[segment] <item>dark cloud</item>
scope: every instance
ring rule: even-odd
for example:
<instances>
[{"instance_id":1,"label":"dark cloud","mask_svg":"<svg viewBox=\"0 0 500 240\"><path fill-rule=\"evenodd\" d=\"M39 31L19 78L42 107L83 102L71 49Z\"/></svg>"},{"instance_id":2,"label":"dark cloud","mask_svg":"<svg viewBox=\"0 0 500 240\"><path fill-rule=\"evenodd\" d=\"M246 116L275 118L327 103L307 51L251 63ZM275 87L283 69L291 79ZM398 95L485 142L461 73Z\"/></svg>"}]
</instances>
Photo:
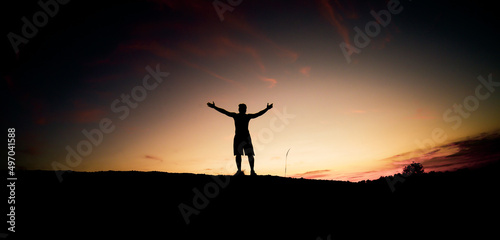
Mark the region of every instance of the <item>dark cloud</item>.
<instances>
[{"instance_id":1,"label":"dark cloud","mask_svg":"<svg viewBox=\"0 0 500 240\"><path fill-rule=\"evenodd\" d=\"M144 158L157 161L162 162L163 162L163 159L160 158L156 156L149 155L145 155Z\"/></svg>"}]
</instances>

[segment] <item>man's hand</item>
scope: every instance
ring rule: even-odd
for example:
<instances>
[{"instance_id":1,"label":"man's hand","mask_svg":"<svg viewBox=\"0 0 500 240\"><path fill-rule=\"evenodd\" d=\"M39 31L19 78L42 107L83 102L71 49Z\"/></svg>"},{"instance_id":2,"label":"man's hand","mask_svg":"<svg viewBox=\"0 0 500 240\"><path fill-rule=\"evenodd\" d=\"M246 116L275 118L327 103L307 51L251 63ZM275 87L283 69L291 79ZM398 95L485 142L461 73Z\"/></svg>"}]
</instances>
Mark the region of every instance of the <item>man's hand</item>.
<instances>
[{"instance_id":1,"label":"man's hand","mask_svg":"<svg viewBox=\"0 0 500 240\"><path fill-rule=\"evenodd\" d=\"M268 110L272 108L273 108L273 104L271 103L272 104L267 103L267 108L265 109L269 109Z\"/></svg>"},{"instance_id":2,"label":"man's hand","mask_svg":"<svg viewBox=\"0 0 500 240\"><path fill-rule=\"evenodd\" d=\"M207 103L208 107L213 108L215 108L215 103L213 102L211 103L209 102Z\"/></svg>"}]
</instances>

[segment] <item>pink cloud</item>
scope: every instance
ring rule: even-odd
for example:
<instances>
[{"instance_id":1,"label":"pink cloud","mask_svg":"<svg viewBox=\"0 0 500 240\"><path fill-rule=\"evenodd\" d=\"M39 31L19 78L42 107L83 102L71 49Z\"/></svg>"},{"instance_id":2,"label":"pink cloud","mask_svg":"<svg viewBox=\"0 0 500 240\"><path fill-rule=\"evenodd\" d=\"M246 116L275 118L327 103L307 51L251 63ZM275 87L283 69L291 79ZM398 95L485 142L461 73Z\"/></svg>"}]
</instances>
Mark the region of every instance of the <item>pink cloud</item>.
<instances>
[{"instance_id":1,"label":"pink cloud","mask_svg":"<svg viewBox=\"0 0 500 240\"><path fill-rule=\"evenodd\" d=\"M305 67L301 67L299 71L302 74L307 77L309 77L310 71L311 71L311 67L309 66L303 66Z\"/></svg>"},{"instance_id":2,"label":"pink cloud","mask_svg":"<svg viewBox=\"0 0 500 240\"><path fill-rule=\"evenodd\" d=\"M182 12L191 17L189 21L174 21L167 17L163 20L138 24L131 26L131 31L134 38L117 46L115 52L103 59L94 62L98 64L116 63L118 61L128 65L136 65L128 61L123 61L129 56L133 56L132 51L142 51L201 71L211 76L231 84L239 84L229 75L232 71L227 68L214 68L215 65L219 66L229 63L237 68L263 75L268 71L269 67L266 61L284 65L294 62L298 59L298 53L278 44L249 22L245 17L244 9L238 14L227 14L223 29L215 11L206 11L207 7L212 8L211 2L199 0L185 2L169 0L149 0L158 5L158 10L171 9ZM273 88L277 83L276 79L265 77L257 78L270 83L269 88ZM87 81L98 82L113 80L113 76L105 76L101 78L90 79ZM188 34L192 36L188 41L173 37L177 34ZM158 33L159 29L169 35L163 36ZM304 69L304 74L308 75L310 70ZM142 72L144 64L140 66Z\"/></svg>"},{"instance_id":3,"label":"pink cloud","mask_svg":"<svg viewBox=\"0 0 500 240\"><path fill-rule=\"evenodd\" d=\"M318 179L326 177L331 175L330 174L331 170L330 170L324 169L326 170L317 170L305 172L306 173L295 174L290 177L294 178L299 178L314 179Z\"/></svg>"},{"instance_id":4,"label":"pink cloud","mask_svg":"<svg viewBox=\"0 0 500 240\"><path fill-rule=\"evenodd\" d=\"M268 88L272 88L277 84L277 80L275 79L264 77L263 76L259 76L260 80L267 82L271 83L270 84L268 87Z\"/></svg>"},{"instance_id":5,"label":"pink cloud","mask_svg":"<svg viewBox=\"0 0 500 240\"><path fill-rule=\"evenodd\" d=\"M341 15L337 12L335 11L333 6L329 3L331 2L327 0L320 0L319 2L318 0L320 10L330 23L334 26L337 31L341 36L344 42L350 45L352 45L349 38L349 32L348 27L342 24L343 19ZM337 2L335 3L339 6L343 6Z\"/></svg>"},{"instance_id":6,"label":"pink cloud","mask_svg":"<svg viewBox=\"0 0 500 240\"><path fill-rule=\"evenodd\" d=\"M424 167L425 172L438 171L452 171L463 168L472 168L480 166L484 166L500 159L500 151L497 144L500 140L500 131L498 131L477 136L469 137L465 140L460 141L428 149L418 149L414 151L398 154L384 159L378 160L379 167L366 171L352 172L341 172L324 169L325 170L318 170L292 175L293 178L322 179L342 180L355 182L363 180L374 180L384 176L390 176L402 172L403 167L413 162L421 163Z\"/></svg>"},{"instance_id":7,"label":"pink cloud","mask_svg":"<svg viewBox=\"0 0 500 240\"><path fill-rule=\"evenodd\" d=\"M184 52L180 49L186 50L191 53L197 54L201 56L205 55L210 54L208 51L204 51L199 48L184 44L184 48L176 49L170 49L166 47L155 42L151 42L146 40L142 41L137 40L127 44L123 44L119 46L120 51L126 51L141 50L149 52L157 56L166 58L172 61L181 63L188 66L202 71L214 77L222 80L229 83L235 83L235 81L228 78L222 76L218 74L206 67L188 60L182 56L190 56Z\"/></svg>"}]
</instances>

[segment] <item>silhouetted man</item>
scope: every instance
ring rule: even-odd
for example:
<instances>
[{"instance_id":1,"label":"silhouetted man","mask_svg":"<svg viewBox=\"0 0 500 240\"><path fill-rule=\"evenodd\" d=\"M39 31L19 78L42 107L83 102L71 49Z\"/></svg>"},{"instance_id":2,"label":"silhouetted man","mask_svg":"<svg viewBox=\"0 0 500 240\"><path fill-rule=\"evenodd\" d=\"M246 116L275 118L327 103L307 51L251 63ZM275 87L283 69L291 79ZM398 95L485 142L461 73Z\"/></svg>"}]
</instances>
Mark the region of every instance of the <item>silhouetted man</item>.
<instances>
[{"instance_id":1,"label":"silhouetted man","mask_svg":"<svg viewBox=\"0 0 500 240\"><path fill-rule=\"evenodd\" d=\"M262 115L272 108L273 104L268 103L266 108L258 113L252 114L246 114L247 108L245 104L239 104L239 113L229 112L226 110L215 106L214 102L210 103L210 101L207 105L212 108L234 119L235 127L235 135L233 145L233 150L236 157L236 163L238 171L236 172L235 176L242 175L241 168L241 155L248 155L249 164L251 169L251 175L255 176L256 174L254 170L254 152L248 127L250 119L258 117Z\"/></svg>"}]
</instances>

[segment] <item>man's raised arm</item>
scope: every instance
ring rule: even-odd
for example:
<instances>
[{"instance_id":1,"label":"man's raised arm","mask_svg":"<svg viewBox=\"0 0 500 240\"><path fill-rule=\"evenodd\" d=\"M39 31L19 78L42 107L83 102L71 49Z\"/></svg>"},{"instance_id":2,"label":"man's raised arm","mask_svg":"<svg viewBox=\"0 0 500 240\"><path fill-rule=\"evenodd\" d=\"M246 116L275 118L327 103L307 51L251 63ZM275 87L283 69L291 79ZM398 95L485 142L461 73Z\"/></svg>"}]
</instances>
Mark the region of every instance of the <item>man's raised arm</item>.
<instances>
[{"instance_id":1,"label":"man's raised arm","mask_svg":"<svg viewBox=\"0 0 500 240\"><path fill-rule=\"evenodd\" d=\"M209 102L207 103L208 107L212 108L230 117L236 113L233 113L227 111L227 110L220 108L214 105L216 104L213 102L211 103Z\"/></svg>"},{"instance_id":2,"label":"man's raised arm","mask_svg":"<svg viewBox=\"0 0 500 240\"><path fill-rule=\"evenodd\" d=\"M267 112L267 111L273 107L273 104L270 104L268 103L266 108L257 113L253 114L249 114L251 118L256 118L262 115Z\"/></svg>"}]
</instances>

